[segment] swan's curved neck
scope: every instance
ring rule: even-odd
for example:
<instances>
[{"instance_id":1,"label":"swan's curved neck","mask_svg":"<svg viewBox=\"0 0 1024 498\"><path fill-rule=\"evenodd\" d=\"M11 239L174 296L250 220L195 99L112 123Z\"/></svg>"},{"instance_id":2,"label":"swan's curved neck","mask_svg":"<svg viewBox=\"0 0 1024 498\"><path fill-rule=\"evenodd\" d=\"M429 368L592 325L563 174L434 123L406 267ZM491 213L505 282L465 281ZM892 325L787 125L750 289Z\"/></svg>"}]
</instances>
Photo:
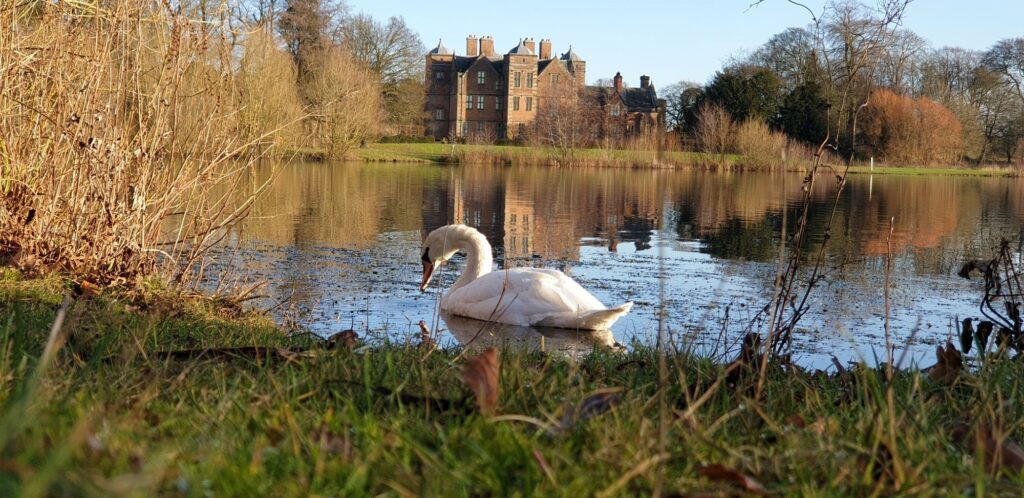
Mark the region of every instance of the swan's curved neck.
<instances>
[{"instance_id":1,"label":"swan's curved neck","mask_svg":"<svg viewBox=\"0 0 1024 498\"><path fill-rule=\"evenodd\" d=\"M470 233L460 233L454 242L454 246L466 254L466 268L450 289L449 292L453 291L490 272L493 262L490 245L484 236L478 232L474 231Z\"/></svg>"}]
</instances>

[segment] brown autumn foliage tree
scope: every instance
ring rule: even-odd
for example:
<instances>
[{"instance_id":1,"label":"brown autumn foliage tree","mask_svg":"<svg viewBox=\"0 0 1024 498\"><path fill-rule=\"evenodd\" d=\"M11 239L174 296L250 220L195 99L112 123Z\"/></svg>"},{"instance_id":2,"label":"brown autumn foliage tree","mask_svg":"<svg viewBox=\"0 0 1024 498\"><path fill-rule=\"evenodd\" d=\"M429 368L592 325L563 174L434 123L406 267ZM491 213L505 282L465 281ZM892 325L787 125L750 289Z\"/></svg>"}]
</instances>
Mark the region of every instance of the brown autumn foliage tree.
<instances>
[{"instance_id":1,"label":"brown autumn foliage tree","mask_svg":"<svg viewBox=\"0 0 1024 498\"><path fill-rule=\"evenodd\" d=\"M950 110L926 97L915 99L897 94L888 90L876 90L871 95L862 115L861 128L862 137L871 154L893 164L914 165L931 165L952 164L959 160L963 147L962 135L960 122Z\"/></svg>"}]
</instances>

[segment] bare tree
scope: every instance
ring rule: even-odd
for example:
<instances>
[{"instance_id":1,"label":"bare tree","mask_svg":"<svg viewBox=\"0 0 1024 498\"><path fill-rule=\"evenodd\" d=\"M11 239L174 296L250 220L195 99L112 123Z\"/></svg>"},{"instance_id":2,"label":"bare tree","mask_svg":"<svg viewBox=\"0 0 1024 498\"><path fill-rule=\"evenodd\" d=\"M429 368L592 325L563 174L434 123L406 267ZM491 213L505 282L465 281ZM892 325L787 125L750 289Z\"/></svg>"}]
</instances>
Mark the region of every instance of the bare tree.
<instances>
[{"instance_id":1,"label":"bare tree","mask_svg":"<svg viewBox=\"0 0 1024 498\"><path fill-rule=\"evenodd\" d=\"M284 10L277 15L278 20L277 27L286 46L295 61L300 81L308 77L312 68L322 64L330 45L329 34L337 29L338 23L347 10L346 5L339 0L285 0Z\"/></svg>"},{"instance_id":2,"label":"bare tree","mask_svg":"<svg viewBox=\"0 0 1024 498\"><path fill-rule=\"evenodd\" d=\"M917 83L921 77L921 65L928 46L926 41L911 31L902 29L894 31L889 41L885 46L881 54L877 81L879 85L890 88L896 93L903 94L909 93L912 88L918 87Z\"/></svg>"},{"instance_id":3,"label":"bare tree","mask_svg":"<svg viewBox=\"0 0 1024 498\"><path fill-rule=\"evenodd\" d=\"M425 49L419 36L407 25L402 17L392 17L382 24L364 13L346 18L334 35L336 42L348 49L356 60L378 75L387 121L400 132L415 127L421 127L425 116L424 110L423 67L422 59Z\"/></svg>"},{"instance_id":4,"label":"bare tree","mask_svg":"<svg viewBox=\"0 0 1024 498\"><path fill-rule=\"evenodd\" d=\"M984 54L983 64L992 70L1002 75L1012 86L1020 100L1024 103L1024 38L1005 39L998 42Z\"/></svg>"},{"instance_id":5,"label":"bare tree","mask_svg":"<svg viewBox=\"0 0 1024 498\"><path fill-rule=\"evenodd\" d=\"M328 50L324 57L324 63L313 71L309 78L306 91L312 117L308 125L319 146L323 148L330 157L343 158L348 151L373 136L381 119L381 107L376 78L371 72L342 49L336 47Z\"/></svg>"},{"instance_id":6,"label":"bare tree","mask_svg":"<svg viewBox=\"0 0 1024 498\"><path fill-rule=\"evenodd\" d=\"M585 90L581 90L573 86L565 85L547 88L540 97L537 114L532 126L531 137L533 142L540 145L554 148L558 151L563 163L570 164L574 161L574 153L576 149L591 145L598 132L600 107L584 94Z\"/></svg>"},{"instance_id":7,"label":"bare tree","mask_svg":"<svg viewBox=\"0 0 1024 498\"><path fill-rule=\"evenodd\" d=\"M380 23L367 14L359 14L345 19L334 36L336 41L347 48L354 57L380 76L382 83L392 84L411 79L422 79L424 46L418 34L409 28L402 17L392 17L385 23Z\"/></svg>"},{"instance_id":8,"label":"bare tree","mask_svg":"<svg viewBox=\"0 0 1024 498\"><path fill-rule=\"evenodd\" d=\"M969 99L975 71L980 66L982 56L981 52L955 47L944 47L926 53L921 64L921 75L918 91L922 94L943 103L948 106L957 101L965 101Z\"/></svg>"},{"instance_id":9,"label":"bare tree","mask_svg":"<svg viewBox=\"0 0 1024 498\"><path fill-rule=\"evenodd\" d=\"M732 118L726 110L720 106L711 104L703 104L698 112L697 123L695 132L698 143L704 152L722 154L730 150L734 126Z\"/></svg>"},{"instance_id":10,"label":"bare tree","mask_svg":"<svg viewBox=\"0 0 1024 498\"><path fill-rule=\"evenodd\" d=\"M694 107L701 90L701 85L687 81L682 81L666 86L659 92L666 102L665 116L667 129L679 131L692 128L695 123L687 123L696 114Z\"/></svg>"},{"instance_id":11,"label":"bare tree","mask_svg":"<svg viewBox=\"0 0 1024 498\"><path fill-rule=\"evenodd\" d=\"M804 28L789 28L784 31L773 36L770 40L753 52L746 63L769 69L779 75L784 87L788 90L792 90L799 85L814 77L816 61L816 46L813 33Z\"/></svg>"}]
</instances>

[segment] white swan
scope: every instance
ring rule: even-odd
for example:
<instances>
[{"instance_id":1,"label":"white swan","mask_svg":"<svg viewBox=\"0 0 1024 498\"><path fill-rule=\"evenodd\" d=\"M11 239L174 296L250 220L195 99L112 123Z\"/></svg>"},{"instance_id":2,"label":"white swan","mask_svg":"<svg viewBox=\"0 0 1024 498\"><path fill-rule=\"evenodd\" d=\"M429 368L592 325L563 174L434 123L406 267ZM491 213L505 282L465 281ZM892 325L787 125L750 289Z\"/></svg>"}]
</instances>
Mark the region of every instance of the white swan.
<instances>
[{"instance_id":1,"label":"white swan","mask_svg":"<svg viewBox=\"0 0 1024 498\"><path fill-rule=\"evenodd\" d=\"M461 250L466 254L467 263L464 272L441 299L441 309L452 314L487 321L523 326L536 326L593 330L606 329L631 309L633 303L629 302L609 309L573 280L560 271L534 268L516 268L491 273L492 260L490 244L480 232L464 225L447 225L432 231L425 241L422 255L423 271L420 290L425 292L436 268Z\"/></svg>"}]
</instances>

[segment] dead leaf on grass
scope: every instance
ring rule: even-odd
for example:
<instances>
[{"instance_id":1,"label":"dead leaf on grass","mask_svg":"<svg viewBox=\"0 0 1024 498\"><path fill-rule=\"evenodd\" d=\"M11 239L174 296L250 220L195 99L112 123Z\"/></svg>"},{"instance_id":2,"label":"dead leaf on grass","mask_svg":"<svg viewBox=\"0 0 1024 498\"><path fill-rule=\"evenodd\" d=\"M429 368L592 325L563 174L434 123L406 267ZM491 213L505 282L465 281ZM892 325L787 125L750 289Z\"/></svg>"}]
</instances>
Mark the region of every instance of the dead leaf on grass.
<instances>
[{"instance_id":1,"label":"dead leaf on grass","mask_svg":"<svg viewBox=\"0 0 1024 498\"><path fill-rule=\"evenodd\" d=\"M357 333L350 329L335 334L329 337L326 342L326 349L345 349L352 350L358 345L359 337Z\"/></svg>"},{"instance_id":2,"label":"dead leaf on grass","mask_svg":"<svg viewBox=\"0 0 1024 498\"><path fill-rule=\"evenodd\" d=\"M984 425L979 428L972 429L965 424L960 424L953 429L952 434L953 440L970 451L981 454L989 470L993 473L1003 468L1018 476L1024 469L1024 449L1016 441L1001 436L993 430L992 426Z\"/></svg>"},{"instance_id":3,"label":"dead leaf on grass","mask_svg":"<svg viewBox=\"0 0 1024 498\"><path fill-rule=\"evenodd\" d=\"M962 327L960 337L961 350L965 353L969 353L975 336L974 329L971 318L965 318L962 322Z\"/></svg>"},{"instance_id":4,"label":"dead leaf on grass","mask_svg":"<svg viewBox=\"0 0 1024 498\"><path fill-rule=\"evenodd\" d=\"M467 358L462 373L462 380L472 391L476 397L479 410L485 415L492 415L496 412L499 395L499 366L498 349L491 347L478 356Z\"/></svg>"},{"instance_id":5,"label":"dead leaf on grass","mask_svg":"<svg viewBox=\"0 0 1024 498\"><path fill-rule=\"evenodd\" d=\"M768 493L761 483L752 477L734 469L718 464L704 466L699 469L700 475L716 481L728 481L740 486L745 490L759 496L763 496Z\"/></svg>"},{"instance_id":6,"label":"dead leaf on grass","mask_svg":"<svg viewBox=\"0 0 1024 498\"><path fill-rule=\"evenodd\" d=\"M622 388L607 388L598 390L586 396L576 407L568 406L565 411L559 424L559 429L566 430L573 428L576 424L608 410L622 399Z\"/></svg>"},{"instance_id":7,"label":"dead leaf on grass","mask_svg":"<svg viewBox=\"0 0 1024 498\"><path fill-rule=\"evenodd\" d=\"M936 351L937 363L931 369L929 373L929 377L936 382L943 384L952 384L959 376L963 368L963 362L961 354L955 348L948 340L945 348L939 346Z\"/></svg>"},{"instance_id":8,"label":"dead leaf on grass","mask_svg":"<svg viewBox=\"0 0 1024 498\"><path fill-rule=\"evenodd\" d=\"M79 287L82 293L83 294L94 297L100 295L101 291L101 287L99 285L88 280L84 280L80 282Z\"/></svg>"}]
</instances>

